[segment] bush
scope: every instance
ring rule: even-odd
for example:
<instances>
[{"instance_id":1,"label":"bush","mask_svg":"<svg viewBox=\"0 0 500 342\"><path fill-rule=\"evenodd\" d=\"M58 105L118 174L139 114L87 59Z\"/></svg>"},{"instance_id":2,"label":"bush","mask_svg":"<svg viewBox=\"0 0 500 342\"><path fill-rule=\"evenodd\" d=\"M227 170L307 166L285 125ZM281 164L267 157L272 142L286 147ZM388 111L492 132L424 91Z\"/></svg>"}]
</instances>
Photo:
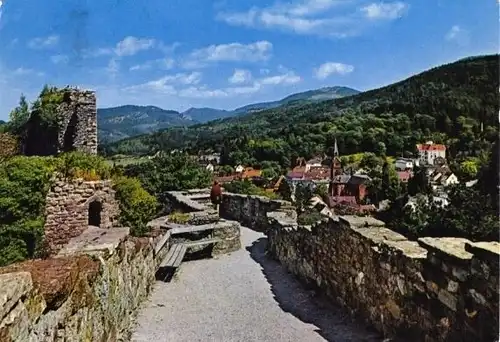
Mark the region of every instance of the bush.
<instances>
[{"instance_id":1,"label":"bush","mask_svg":"<svg viewBox=\"0 0 500 342\"><path fill-rule=\"evenodd\" d=\"M50 188L55 162L54 158L26 157L14 157L0 164L0 266L39 255L43 233L45 202L47 194Z\"/></svg>"},{"instance_id":2,"label":"bush","mask_svg":"<svg viewBox=\"0 0 500 342\"><path fill-rule=\"evenodd\" d=\"M214 175L202 168L186 154L174 154L156 157L143 163L126 165L124 175L139 178L144 188L158 199L160 203L167 203L168 199L165 197L165 193L169 191L198 188L204 188L209 186Z\"/></svg>"},{"instance_id":3,"label":"bush","mask_svg":"<svg viewBox=\"0 0 500 342\"><path fill-rule=\"evenodd\" d=\"M1 133L0 131L0 159L11 157L18 154L19 152L19 142L17 137L9 133Z\"/></svg>"},{"instance_id":4,"label":"bush","mask_svg":"<svg viewBox=\"0 0 500 342\"><path fill-rule=\"evenodd\" d=\"M70 152L60 155L57 159L56 171L60 172L64 177L71 178L81 178L87 181L94 181L111 178L112 168L107 164L105 159L99 156L78 152Z\"/></svg>"},{"instance_id":5,"label":"bush","mask_svg":"<svg viewBox=\"0 0 500 342\"><path fill-rule=\"evenodd\" d=\"M311 210L300 214L297 218L297 223L300 225L311 225L319 221L325 217L322 214L315 210Z\"/></svg>"},{"instance_id":6,"label":"bush","mask_svg":"<svg viewBox=\"0 0 500 342\"><path fill-rule=\"evenodd\" d=\"M272 192L268 192L264 189L257 186L250 181L245 179L240 181L233 181L224 185L224 190L231 193L236 193L249 195L262 196L267 197L271 199L277 199L280 197L276 193Z\"/></svg>"},{"instance_id":7,"label":"bush","mask_svg":"<svg viewBox=\"0 0 500 342\"><path fill-rule=\"evenodd\" d=\"M148 231L147 224L156 214L158 205L156 198L143 189L139 180L125 177L117 177L114 181L114 188L116 192L116 198L120 204L120 225L131 227L131 234L135 236L144 236Z\"/></svg>"}]
</instances>

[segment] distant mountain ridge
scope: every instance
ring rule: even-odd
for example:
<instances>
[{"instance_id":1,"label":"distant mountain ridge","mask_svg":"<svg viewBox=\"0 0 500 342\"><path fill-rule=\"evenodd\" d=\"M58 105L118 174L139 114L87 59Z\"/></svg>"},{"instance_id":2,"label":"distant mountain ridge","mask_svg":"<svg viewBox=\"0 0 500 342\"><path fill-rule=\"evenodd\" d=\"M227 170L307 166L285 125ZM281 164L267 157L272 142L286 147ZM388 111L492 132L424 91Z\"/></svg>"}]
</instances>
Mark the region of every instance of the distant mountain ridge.
<instances>
[{"instance_id":1,"label":"distant mountain ridge","mask_svg":"<svg viewBox=\"0 0 500 342\"><path fill-rule=\"evenodd\" d=\"M230 117L243 115L263 110L300 103L312 103L344 97L358 94L360 92L351 88L339 86L335 86L306 91L290 95L280 100L246 105L232 110L224 110L205 107L203 108L191 108L181 113L177 111L164 109L154 106L146 106L126 105L117 107L103 108L98 109L98 120L99 138L101 142L111 142L143 134L150 133L174 126L184 127L192 125Z\"/></svg>"},{"instance_id":2,"label":"distant mountain ridge","mask_svg":"<svg viewBox=\"0 0 500 342\"><path fill-rule=\"evenodd\" d=\"M97 109L98 128L101 141L114 141L129 137L147 133L174 126L185 126L192 125L193 121L177 111L167 110L154 106L146 106L124 105L124 106L105 108L101 108Z\"/></svg>"}]
</instances>

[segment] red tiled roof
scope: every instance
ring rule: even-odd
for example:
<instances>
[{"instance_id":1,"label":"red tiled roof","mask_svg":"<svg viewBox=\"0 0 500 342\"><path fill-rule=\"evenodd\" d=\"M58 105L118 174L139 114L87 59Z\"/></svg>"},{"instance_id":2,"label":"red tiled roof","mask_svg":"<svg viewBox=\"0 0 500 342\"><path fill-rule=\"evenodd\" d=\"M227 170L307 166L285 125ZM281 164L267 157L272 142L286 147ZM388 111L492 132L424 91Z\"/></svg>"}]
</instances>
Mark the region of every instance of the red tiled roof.
<instances>
[{"instance_id":1,"label":"red tiled roof","mask_svg":"<svg viewBox=\"0 0 500 342\"><path fill-rule=\"evenodd\" d=\"M399 171L397 172L399 180L405 182L409 180L412 176L412 173L407 171Z\"/></svg>"},{"instance_id":2,"label":"red tiled roof","mask_svg":"<svg viewBox=\"0 0 500 342\"><path fill-rule=\"evenodd\" d=\"M219 183L225 183L233 181L236 177L234 176L223 176L219 177L215 177L215 180Z\"/></svg>"},{"instance_id":3,"label":"red tiled roof","mask_svg":"<svg viewBox=\"0 0 500 342\"><path fill-rule=\"evenodd\" d=\"M321 167L314 167L304 174L304 178L310 180L321 180L329 178L330 171L329 168Z\"/></svg>"},{"instance_id":4,"label":"red tiled roof","mask_svg":"<svg viewBox=\"0 0 500 342\"><path fill-rule=\"evenodd\" d=\"M295 172L300 173L298 172L304 173L306 169L306 167L304 166L298 166L294 167L291 171L291 172Z\"/></svg>"},{"instance_id":5,"label":"red tiled roof","mask_svg":"<svg viewBox=\"0 0 500 342\"><path fill-rule=\"evenodd\" d=\"M287 177L290 178L291 178L295 179L300 178L300 179L304 177L304 172L300 172L290 171L287 173Z\"/></svg>"},{"instance_id":6,"label":"red tiled roof","mask_svg":"<svg viewBox=\"0 0 500 342\"><path fill-rule=\"evenodd\" d=\"M444 151L446 150L446 146L441 144L417 144L417 149L420 151Z\"/></svg>"},{"instance_id":7,"label":"red tiled roof","mask_svg":"<svg viewBox=\"0 0 500 342\"><path fill-rule=\"evenodd\" d=\"M345 203L350 204L356 205L357 204L356 197L354 196L330 196L329 199L330 199L330 203L335 204Z\"/></svg>"},{"instance_id":8,"label":"red tiled roof","mask_svg":"<svg viewBox=\"0 0 500 342\"><path fill-rule=\"evenodd\" d=\"M262 173L262 171L260 170L247 170L243 172L242 178L246 178L261 177Z\"/></svg>"}]
</instances>

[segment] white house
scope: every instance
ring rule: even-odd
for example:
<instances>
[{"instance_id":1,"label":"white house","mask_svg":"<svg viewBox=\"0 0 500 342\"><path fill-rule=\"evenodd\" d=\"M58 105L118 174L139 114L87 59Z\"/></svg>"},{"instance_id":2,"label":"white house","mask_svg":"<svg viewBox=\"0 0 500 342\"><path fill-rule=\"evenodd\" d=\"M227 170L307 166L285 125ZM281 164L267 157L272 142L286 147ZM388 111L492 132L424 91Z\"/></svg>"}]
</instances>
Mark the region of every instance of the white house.
<instances>
[{"instance_id":1,"label":"white house","mask_svg":"<svg viewBox=\"0 0 500 342\"><path fill-rule=\"evenodd\" d=\"M235 167L235 172L238 173L242 173L245 169L245 167L241 165L239 165Z\"/></svg>"},{"instance_id":2,"label":"white house","mask_svg":"<svg viewBox=\"0 0 500 342\"><path fill-rule=\"evenodd\" d=\"M395 162L395 166L396 170L400 170L402 171L409 170L413 169L414 165L415 164L413 159L405 158L397 158ZM418 162L417 165L418 167Z\"/></svg>"},{"instance_id":3,"label":"white house","mask_svg":"<svg viewBox=\"0 0 500 342\"><path fill-rule=\"evenodd\" d=\"M423 144L417 144L416 146L419 154L418 159L422 164L433 165L435 164L435 159L439 157L446 160L446 146L441 144L434 144L431 140Z\"/></svg>"},{"instance_id":4,"label":"white house","mask_svg":"<svg viewBox=\"0 0 500 342\"><path fill-rule=\"evenodd\" d=\"M209 163L206 167L206 169L210 172L214 172L214 165L211 163Z\"/></svg>"},{"instance_id":5,"label":"white house","mask_svg":"<svg viewBox=\"0 0 500 342\"><path fill-rule=\"evenodd\" d=\"M322 165L322 163L323 159L318 157L308 160L305 164L305 171L308 172L311 168L315 168L323 166Z\"/></svg>"},{"instance_id":6,"label":"white house","mask_svg":"<svg viewBox=\"0 0 500 342\"><path fill-rule=\"evenodd\" d=\"M441 182L443 184L441 185L447 186L457 184L459 183L458 178L455 174L451 173L451 174L444 176Z\"/></svg>"}]
</instances>

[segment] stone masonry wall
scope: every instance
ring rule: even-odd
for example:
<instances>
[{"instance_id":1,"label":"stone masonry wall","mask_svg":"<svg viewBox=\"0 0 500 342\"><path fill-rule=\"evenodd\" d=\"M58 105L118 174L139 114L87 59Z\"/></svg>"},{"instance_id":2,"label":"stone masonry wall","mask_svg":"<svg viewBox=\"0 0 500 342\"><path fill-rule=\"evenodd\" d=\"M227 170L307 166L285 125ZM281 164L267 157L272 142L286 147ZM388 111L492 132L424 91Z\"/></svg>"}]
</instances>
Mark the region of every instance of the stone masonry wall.
<instances>
[{"instance_id":1,"label":"stone masonry wall","mask_svg":"<svg viewBox=\"0 0 500 342\"><path fill-rule=\"evenodd\" d=\"M154 282L156 270L168 247L156 255L154 246L162 239L161 231L150 237L139 238L129 237L127 228L117 228L110 230L96 228L86 232L86 239L78 238L56 257L44 260L32 260L0 268L0 287L2 291L0 298L0 342L27 341L45 342L60 341L94 341L111 342L128 340L136 310L148 294Z\"/></svg>"},{"instance_id":2,"label":"stone masonry wall","mask_svg":"<svg viewBox=\"0 0 500 342\"><path fill-rule=\"evenodd\" d=\"M272 200L264 197L256 196L250 196L238 194L224 193L222 197L222 201L219 209L221 217L226 219L238 221L243 225L259 231L264 231L267 226L267 212L282 211L296 219L296 213L295 208L292 207L290 202L279 200Z\"/></svg>"},{"instance_id":3,"label":"stone masonry wall","mask_svg":"<svg viewBox=\"0 0 500 342\"><path fill-rule=\"evenodd\" d=\"M418 241L409 241L403 236L384 227L383 222L370 218L347 216L334 219L325 219L310 227L302 227L283 209L274 212L268 211L280 206L277 202L254 196L225 194L221 212L221 217L230 217L267 232L269 253L278 260L291 272L308 284L319 289L356 316L364 319L388 337L399 337L406 341L498 341L499 289L498 276L500 245L494 242L484 243L473 243L465 239L449 238L423 238Z\"/></svg>"},{"instance_id":4,"label":"stone masonry wall","mask_svg":"<svg viewBox=\"0 0 500 342\"><path fill-rule=\"evenodd\" d=\"M175 223L169 223L169 217L165 217L157 219L151 222L152 226L164 227L170 229L180 226L190 225L192 226L209 225L213 225L213 229L200 232L179 234L172 238L172 242L178 243L180 242L197 241L199 242L208 239L218 239L219 241L214 243L211 252L212 256L229 253L241 249L240 230L240 225L237 221L227 220L221 220L217 212L212 205L198 201L201 197L202 200L205 196L200 196L200 192L205 192L210 190L202 189L181 192L173 191L166 193L169 203L169 212L181 212L186 214L186 221L181 224ZM197 248L188 248L188 254L199 252Z\"/></svg>"},{"instance_id":5,"label":"stone masonry wall","mask_svg":"<svg viewBox=\"0 0 500 342\"><path fill-rule=\"evenodd\" d=\"M89 227L89 208L92 202L97 202L102 208L100 215L100 228L111 228L117 224L119 213L119 204L115 198L115 192L112 188L112 184L110 180L98 181L84 181L80 179L78 180L59 180L54 183L47 196L45 209L46 219L44 229L44 243L48 253L52 255L56 253L74 237L78 236Z\"/></svg>"},{"instance_id":6,"label":"stone masonry wall","mask_svg":"<svg viewBox=\"0 0 500 342\"><path fill-rule=\"evenodd\" d=\"M59 146L59 152L75 150L93 154L97 154L98 141L97 138L97 117L96 96L94 91L72 89L68 89L65 95L65 101L59 106L58 110L61 114L63 121L61 122L62 126L58 136Z\"/></svg>"}]
</instances>

